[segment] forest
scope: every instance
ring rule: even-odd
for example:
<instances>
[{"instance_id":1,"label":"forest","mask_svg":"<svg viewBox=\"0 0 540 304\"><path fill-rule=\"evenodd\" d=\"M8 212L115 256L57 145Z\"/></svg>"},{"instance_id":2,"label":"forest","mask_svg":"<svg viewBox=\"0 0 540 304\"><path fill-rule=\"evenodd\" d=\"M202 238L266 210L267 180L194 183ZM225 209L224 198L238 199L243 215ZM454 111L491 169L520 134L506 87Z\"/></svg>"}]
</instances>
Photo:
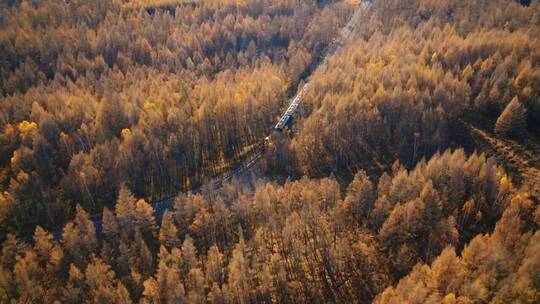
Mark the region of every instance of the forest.
<instances>
[{"instance_id":1,"label":"forest","mask_svg":"<svg viewBox=\"0 0 540 304\"><path fill-rule=\"evenodd\" d=\"M204 1L198 6L179 6L177 14L159 10L150 15L144 8L136 10L117 1L72 1L68 4L50 0L34 5L30 0L2 9L0 44L2 66L0 73L2 114L0 120L2 205L8 209L0 216L2 233L21 231L32 232L34 226L56 227L72 217L77 203L93 215L100 214L104 206L112 207L119 185L124 183L139 197L156 200L197 186L250 151L271 126L288 94L330 40L337 28L349 15L348 5L342 2L319 5L314 1L276 1L266 6L263 1L227 2L219 6L213 1Z\"/></svg>"},{"instance_id":2,"label":"forest","mask_svg":"<svg viewBox=\"0 0 540 304\"><path fill-rule=\"evenodd\" d=\"M0 3L0 303L510 303L540 303L540 1L494 0L370 0L347 43L335 55L322 60L335 46L337 36L363 1L335 0L70 0L9 0ZM283 131L271 131L292 97L308 81L310 85L296 114ZM262 156L253 169L216 187L208 185L212 179L233 170L258 153ZM171 208L159 209L156 202L171 201Z\"/></svg>"}]
</instances>

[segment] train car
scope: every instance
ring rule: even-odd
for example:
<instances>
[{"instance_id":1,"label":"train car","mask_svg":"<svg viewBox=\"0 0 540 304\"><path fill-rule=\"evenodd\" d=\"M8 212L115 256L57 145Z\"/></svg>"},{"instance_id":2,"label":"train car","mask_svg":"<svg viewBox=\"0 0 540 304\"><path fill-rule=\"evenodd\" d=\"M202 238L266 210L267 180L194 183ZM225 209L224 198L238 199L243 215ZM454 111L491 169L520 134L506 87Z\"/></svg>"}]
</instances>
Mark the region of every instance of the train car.
<instances>
[{"instance_id":1,"label":"train car","mask_svg":"<svg viewBox=\"0 0 540 304\"><path fill-rule=\"evenodd\" d=\"M289 122L291 119L291 115L287 114L287 115L282 116L279 122L276 124L275 129L279 131L282 131Z\"/></svg>"}]
</instances>

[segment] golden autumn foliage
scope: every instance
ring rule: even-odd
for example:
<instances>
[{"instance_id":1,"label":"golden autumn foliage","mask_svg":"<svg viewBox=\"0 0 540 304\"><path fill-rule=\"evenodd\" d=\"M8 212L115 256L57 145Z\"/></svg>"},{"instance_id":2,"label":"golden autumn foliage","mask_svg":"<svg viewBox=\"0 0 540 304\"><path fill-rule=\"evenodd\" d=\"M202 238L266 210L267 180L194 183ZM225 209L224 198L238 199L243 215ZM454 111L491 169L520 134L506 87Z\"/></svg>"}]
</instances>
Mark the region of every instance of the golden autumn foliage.
<instances>
[{"instance_id":1,"label":"golden autumn foliage","mask_svg":"<svg viewBox=\"0 0 540 304\"><path fill-rule=\"evenodd\" d=\"M493 0L450 1L416 0L371 0L348 42L333 57L323 57L361 0L102 0L40 1L12 0L0 2L0 303L515 303L540 303L540 206L536 188L515 184L515 172L468 132L467 125L474 124L510 147L536 146L540 119L540 2ZM291 123L281 133L271 130L291 97L304 82L310 85ZM208 180L237 168L253 155L262 157L253 169L226 181ZM536 169L517 173L534 182ZM531 168L539 164L522 161Z\"/></svg>"},{"instance_id":2,"label":"golden autumn foliage","mask_svg":"<svg viewBox=\"0 0 540 304\"><path fill-rule=\"evenodd\" d=\"M513 191L507 196L500 179L500 169L483 155L466 156L463 150L438 154L409 171L397 164L391 173L372 180L362 171L357 174L344 194L334 178L314 179L304 178L279 185L273 182L257 182L254 188L229 185L218 191L178 195L174 210L156 212L143 200L137 199L125 186L119 191L113 211L105 210L101 221L93 223L83 209L78 206L75 218L64 227L61 242L37 227L32 245L16 242L10 235L4 243L0 261L0 279L1 299L33 300L39 297L84 302L100 301L153 303L158 302L204 302L208 299L233 302L262 302L283 301L307 303L316 298L322 302L370 302L388 303L434 299L438 302L457 300L479 301L521 299L535 302L540 291L533 283L537 272L539 206L525 193ZM490 284L491 277L501 284Z\"/></svg>"},{"instance_id":3,"label":"golden autumn foliage","mask_svg":"<svg viewBox=\"0 0 540 304\"><path fill-rule=\"evenodd\" d=\"M525 107L521 104L517 98L514 98L505 108L504 110L498 118L495 125L495 132L501 135L505 136L524 137L526 130L526 111Z\"/></svg>"},{"instance_id":4,"label":"golden autumn foliage","mask_svg":"<svg viewBox=\"0 0 540 304\"><path fill-rule=\"evenodd\" d=\"M350 15L350 5L340 1L275 1L268 3L261 1L106 1L10 1L0 4L0 44L2 67L0 74L0 148L0 189L12 192L16 229L32 231L36 224L52 227L64 222L74 214L76 204L80 204L95 217L110 202L123 182L138 195L154 201L197 186L244 158L247 149L259 148L287 99L290 90L313 64L330 42L334 34ZM30 176L22 182L10 182L23 172Z\"/></svg>"},{"instance_id":5,"label":"golden autumn foliage","mask_svg":"<svg viewBox=\"0 0 540 304\"><path fill-rule=\"evenodd\" d=\"M37 130L38 127L36 123L34 122L29 122L25 120L20 123L19 122L18 128L19 132L23 134L23 135L31 132Z\"/></svg>"}]
</instances>

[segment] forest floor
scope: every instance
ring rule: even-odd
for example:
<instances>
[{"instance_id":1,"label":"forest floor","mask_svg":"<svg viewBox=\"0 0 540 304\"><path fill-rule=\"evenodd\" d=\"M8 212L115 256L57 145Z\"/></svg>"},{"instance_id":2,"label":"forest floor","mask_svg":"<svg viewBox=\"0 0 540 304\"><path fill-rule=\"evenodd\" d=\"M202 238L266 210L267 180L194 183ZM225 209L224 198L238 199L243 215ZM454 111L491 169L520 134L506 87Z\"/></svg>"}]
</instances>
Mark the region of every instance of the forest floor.
<instances>
[{"instance_id":1,"label":"forest floor","mask_svg":"<svg viewBox=\"0 0 540 304\"><path fill-rule=\"evenodd\" d=\"M476 145L489 155L494 157L507 171L515 183L521 186L533 196L540 199L540 143L530 136L519 141L500 137L490 132L484 130L476 126L469 122L462 121L465 126L469 131Z\"/></svg>"}]
</instances>

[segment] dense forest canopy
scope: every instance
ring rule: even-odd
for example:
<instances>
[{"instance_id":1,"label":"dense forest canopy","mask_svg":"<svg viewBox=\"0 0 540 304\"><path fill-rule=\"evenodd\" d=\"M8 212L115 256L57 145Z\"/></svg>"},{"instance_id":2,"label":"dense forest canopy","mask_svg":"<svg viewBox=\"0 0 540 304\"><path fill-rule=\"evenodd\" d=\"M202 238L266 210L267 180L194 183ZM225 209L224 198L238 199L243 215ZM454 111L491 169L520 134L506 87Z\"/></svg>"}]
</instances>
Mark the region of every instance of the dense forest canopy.
<instances>
[{"instance_id":1,"label":"dense forest canopy","mask_svg":"<svg viewBox=\"0 0 540 304\"><path fill-rule=\"evenodd\" d=\"M454 144L449 138L455 136L456 122L472 111L477 115L476 120L486 120L491 127L504 109L514 98L523 108L521 117L514 116L517 124L537 135L540 130L540 71L538 67L540 60L540 17L537 4L533 7L525 7L505 1L375 1L369 22L361 23L357 40L350 43L343 53L333 59L327 69L321 70L314 76L315 89L309 92L304 109L306 119L299 123L289 149L295 151L297 166L302 173L317 176L346 171L352 174L359 168L368 169L378 163L391 163L395 158L406 164L413 164L424 156L429 156Z\"/></svg>"},{"instance_id":2,"label":"dense forest canopy","mask_svg":"<svg viewBox=\"0 0 540 304\"><path fill-rule=\"evenodd\" d=\"M322 60L361 1L275 0L13 0L0 2L0 292L0 303L525 303L540 303L540 1L507 0L437 1L429 0L371 0L362 12L351 39L334 56ZM225 182L221 188L209 187L209 179L237 167L256 153L263 153L249 183L244 177ZM311 83L291 124L265 139L298 87ZM157 209L155 201L174 196L171 209Z\"/></svg>"},{"instance_id":3,"label":"dense forest canopy","mask_svg":"<svg viewBox=\"0 0 540 304\"><path fill-rule=\"evenodd\" d=\"M317 59L350 13L350 5L341 2L289 1L226 1L218 5L215 1L198 1L195 6L178 4L173 11L160 9L150 13L144 8L135 9L128 3L113 1L24 1L2 9L0 40L2 67L0 71L2 113L0 117L1 142L0 179L4 209L0 220L2 232L31 229L37 224L52 228L73 216L77 202L92 215L99 214L104 206L111 206L120 184L125 183L137 196L155 200L198 185L250 151L267 134L292 88Z\"/></svg>"}]
</instances>

